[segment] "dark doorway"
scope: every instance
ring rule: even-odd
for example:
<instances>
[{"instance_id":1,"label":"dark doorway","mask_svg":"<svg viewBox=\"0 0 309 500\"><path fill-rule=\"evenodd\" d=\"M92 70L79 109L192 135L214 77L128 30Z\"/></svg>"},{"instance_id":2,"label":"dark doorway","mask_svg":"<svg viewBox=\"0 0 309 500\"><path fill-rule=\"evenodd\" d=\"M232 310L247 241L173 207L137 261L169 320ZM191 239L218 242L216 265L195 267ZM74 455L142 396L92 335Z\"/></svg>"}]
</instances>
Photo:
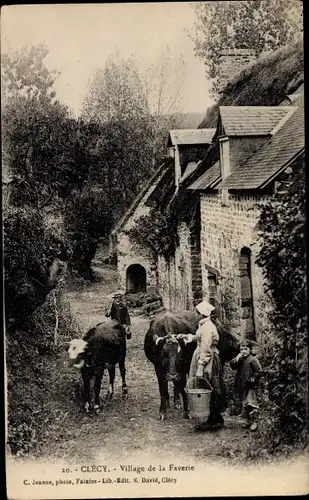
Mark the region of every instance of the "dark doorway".
<instances>
[{"instance_id":1,"label":"dark doorway","mask_svg":"<svg viewBox=\"0 0 309 500\"><path fill-rule=\"evenodd\" d=\"M146 271L144 267L139 264L133 264L128 267L126 274L126 292L131 293L146 292Z\"/></svg>"},{"instance_id":2,"label":"dark doorway","mask_svg":"<svg viewBox=\"0 0 309 500\"><path fill-rule=\"evenodd\" d=\"M255 330L253 308L253 295L252 291L251 270L251 251L248 247L243 247L240 252L239 265L240 289L240 316L242 335L247 338L255 340Z\"/></svg>"},{"instance_id":3,"label":"dark doorway","mask_svg":"<svg viewBox=\"0 0 309 500\"><path fill-rule=\"evenodd\" d=\"M221 290L219 284L219 278L220 278L218 270L210 266L206 265L206 268L208 272L208 283L209 297L209 301L215 308L215 313L218 319L222 320L222 309Z\"/></svg>"}]
</instances>

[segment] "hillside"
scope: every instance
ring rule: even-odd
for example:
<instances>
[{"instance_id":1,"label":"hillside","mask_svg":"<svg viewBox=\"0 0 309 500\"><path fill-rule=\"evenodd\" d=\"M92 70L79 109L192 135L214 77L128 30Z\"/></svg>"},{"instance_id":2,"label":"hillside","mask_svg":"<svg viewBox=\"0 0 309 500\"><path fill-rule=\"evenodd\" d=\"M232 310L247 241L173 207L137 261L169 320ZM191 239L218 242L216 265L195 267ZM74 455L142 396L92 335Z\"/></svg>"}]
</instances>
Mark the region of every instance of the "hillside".
<instances>
[{"instance_id":1,"label":"hillside","mask_svg":"<svg viewBox=\"0 0 309 500\"><path fill-rule=\"evenodd\" d=\"M174 120L177 124L177 129L193 129L198 128L199 124L200 124L204 117L204 113L202 112L192 112L188 113L182 113L169 115L165 115L165 117L169 120Z\"/></svg>"}]
</instances>

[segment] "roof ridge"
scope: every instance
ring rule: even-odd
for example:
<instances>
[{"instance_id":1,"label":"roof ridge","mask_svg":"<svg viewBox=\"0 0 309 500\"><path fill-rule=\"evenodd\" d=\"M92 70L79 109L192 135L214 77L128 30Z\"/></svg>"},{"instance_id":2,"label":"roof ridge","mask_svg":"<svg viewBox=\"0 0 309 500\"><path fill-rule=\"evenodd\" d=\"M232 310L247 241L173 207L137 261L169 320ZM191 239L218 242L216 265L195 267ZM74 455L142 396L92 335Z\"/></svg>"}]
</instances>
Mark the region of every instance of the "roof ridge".
<instances>
[{"instance_id":1,"label":"roof ridge","mask_svg":"<svg viewBox=\"0 0 309 500\"><path fill-rule=\"evenodd\" d=\"M286 106L290 109L289 110L283 118L281 118L281 119L270 132L271 137L272 136L276 134L284 124L292 115L298 108L298 106ZM286 108L285 105L284 108Z\"/></svg>"},{"instance_id":2,"label":"roof ridge","mask_svg":"<svg viewBox=\"0 0 309 500\"><path fill-rule=\"evenodd\" d=\"M278 109L282 110L287 109L287 110L291 108L291 106L290 105L284 106L276 105L278 106L253 106L255 105L247 106L237 106L234 105L230 106L219 106L219 110L222 108L244 109L266 109L273 110L277 108Z\"/></svg>"},{"instance_id":3,"label":"roof ridge","mask_svg":"<svg viewBox=\"0 0 309 500\"><path fill-rule=\"evenodd\" d=\"M167 171L170 166L168 161L164 161L150 178L144 187L134 199L130 206L128 208L119 220L118 222L112 230L110 235L117 233L122 226L128 219L137 207L152 185L156 178L164 175L165 171ZM163 167L167 167L164 169Z\"/></svg>"},{"instance_id":4,"label":"roof ridge","mask_svg":"<svg viewBox=\"0 0 309 500\"><path fill-rule=\"evenodd\" d=\"M215 127L210 127L206 128L198 128L178 129L171 129L170 128L169 133L174 132L182 132L195 131L193 132L200 131L211 130L215 130ZM282 105L281 107L283 107Z\"/></svg>"}]
</instances>

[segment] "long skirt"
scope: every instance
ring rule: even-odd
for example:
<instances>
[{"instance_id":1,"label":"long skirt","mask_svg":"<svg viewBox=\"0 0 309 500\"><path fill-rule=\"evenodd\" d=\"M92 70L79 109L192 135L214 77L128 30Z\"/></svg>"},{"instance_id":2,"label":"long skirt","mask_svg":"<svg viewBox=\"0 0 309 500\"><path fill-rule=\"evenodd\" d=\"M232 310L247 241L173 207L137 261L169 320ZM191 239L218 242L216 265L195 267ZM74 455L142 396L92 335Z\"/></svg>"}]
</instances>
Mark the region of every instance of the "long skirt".
<instances>
[{"instance_id":1,"label":"long skirt","mask_svg":"<svg viewBox=\"0 0 309 500\"><path fill-rule=\"evenodd\" d=\"M215 352L213 352L213 357L211 363L212 363L210 376L206 365L204 369L204 376L210 383L212 387L212 391L210 403L210 414L207 421L210 425L223 424L223 419L221 413L225 410L227 406L226 391L223 376L223 367L219 355ZM200 353L200 347L197 347L193 355L190 368L189 376L190 378L195 377L198 365L198 361Z\"/></svg>"}]
</instances>

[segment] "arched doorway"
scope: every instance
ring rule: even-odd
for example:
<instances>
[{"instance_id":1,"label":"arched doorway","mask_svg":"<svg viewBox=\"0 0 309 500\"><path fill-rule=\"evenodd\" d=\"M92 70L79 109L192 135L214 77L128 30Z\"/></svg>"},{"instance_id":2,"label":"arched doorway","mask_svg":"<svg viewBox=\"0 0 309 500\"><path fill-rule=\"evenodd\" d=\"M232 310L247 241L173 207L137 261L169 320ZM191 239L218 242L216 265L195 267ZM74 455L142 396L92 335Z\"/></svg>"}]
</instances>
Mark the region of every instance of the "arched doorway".
<instances>
[{"instance_id":1,"label":"arched doorway","mask_svg":"<svg viewBox=\"0 0 309 500\"><path fill-rule=\"evenodd\" d=\"M146 270L142 265L138 264L133 264L128 267L126 273L126 292L131 293L146 292Z\"/></svg>"},{"instance_id":2,"label":"arched doorway","mask_svg":"<svg viewBox=\"0 0 309 500\"><path fill-rule=\"evenodd\" d=\"M255 331L254 317L253 306L253 299L251 275L251 250L244 246L241 250L239 260L240 293L240 316L241 328L242 336L255 340L256 336Z\"/></svg>"}]
</instances>

